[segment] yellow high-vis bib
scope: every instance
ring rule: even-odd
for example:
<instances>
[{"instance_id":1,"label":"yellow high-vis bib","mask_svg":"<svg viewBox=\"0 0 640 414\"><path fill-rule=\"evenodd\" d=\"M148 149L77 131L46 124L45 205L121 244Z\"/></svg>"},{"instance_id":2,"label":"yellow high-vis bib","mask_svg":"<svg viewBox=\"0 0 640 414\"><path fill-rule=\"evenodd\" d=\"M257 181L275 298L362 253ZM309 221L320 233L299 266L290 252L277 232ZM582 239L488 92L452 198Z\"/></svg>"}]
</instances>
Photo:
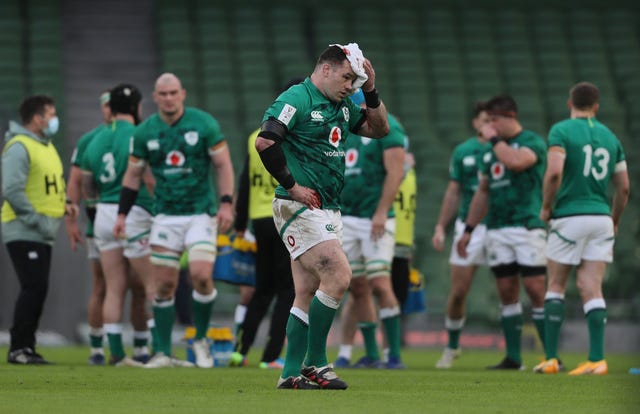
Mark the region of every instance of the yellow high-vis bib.
<instances>
[{"instance_id":1,"label":"yellow high-vis bib","mask_svg":"<svg viewBox=\"0 0 640 414\"><path fill-rule=\"evenodd\" d=\"M278 182L270 174L265 168L255 147L257 136L260 131L259 129L251 134L248 140L249 170L248 172L249 178L249 219L256 219L267 218L273 216L272 203Z\"/></svg>"},{"instance_id":2,"label":"yellow high-vis bib","mask_svg":"<svg viewBox=\"0 0 640 414\"><path fill-rule=\"evenodd\" d=\"M29 158L29 172L25 188L25 194L37 213L50 217L59 218L65 214L65 202L66 196L65 183L62 163L57 151L52 143L44 144L24 135L17 135L6 144L4 151L17 142L21 143L26 148ZM2 206L2 222L8 222L16 219L16 215L9 203L5 200Z\"/></svg>"},{"instance_id":3,"label":"yellow high-vis bib","mask_svg":"<svg viewBox=\"0 0 640 414\"><path fill-rule=\"evenodd\" d=\"M411 168L407 173L400 186L395 200L393 205L396 218L396 244L400 244L408 246L412 246L414 242L414 229L416 205L417 185L415 169Z\"/></svg>"}]
</instances>

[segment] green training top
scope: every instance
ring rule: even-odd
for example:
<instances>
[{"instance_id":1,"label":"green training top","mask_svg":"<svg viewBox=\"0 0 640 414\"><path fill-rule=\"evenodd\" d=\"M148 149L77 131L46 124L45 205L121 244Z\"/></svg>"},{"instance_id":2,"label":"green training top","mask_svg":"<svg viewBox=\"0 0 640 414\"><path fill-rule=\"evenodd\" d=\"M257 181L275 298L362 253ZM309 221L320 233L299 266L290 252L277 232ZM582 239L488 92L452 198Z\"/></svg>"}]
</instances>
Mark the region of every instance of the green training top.
<instances>
[{"instance_id":1,"label":"green training top","mask_svg":"<svg viewBox=\"0 0 640 414\"><path fill-rule=\"evenodd\" d=\"M488 230L507 227L544 228L544 223L539 217L542 201L542 181L544 173L546 158L546 144L540 136L529 130L523 130L515 137L507 141L510 146L516 148L528 147L538 156L535 164L526 170L517 172L506 169L504 165L498 161L492 149L485 153L482 160L481 172L489 178L489 209L486 222Z\"/></svg>"},{"instance_id":2,"label":"green training top","mask_svg":"<svg viewBox=\"0 0 640 414\"><path fill-rule=\"evenodd\" d=\"M364 120L364 112L349 99L344 99L338 103L328 100L312 83L309 77L303 83L293 86L281 94L267 110L262 121L273 117L288 127L282 147L287 161L287 165L297 183L316 190L320 196L323 209L340 209L340 195L344 181L345 156L344 141L350 131L355 133ZM288 198L288 193L281 185L276 190L276 196Z\"/></svg>"},{"instance_id":3,"label":"green training top","mask_svg":"<svg viewBox=\"0 0 640 414\"><path fill-rule=\"evenodd\" d=\"M549 147L555 146L562 147L566 154L561 185L557 194L555 205L552 210L552 218L577 215L596 214L610 214L610 205L607 195L607 188L613 174L618 171L626 169L625 155L618 139L605 125L593 118L577 118L564 120L552 126L549 135Z\"/></svg>"},{"instance_id":4,"label":"green training top","mask_svg":"<svg viewBox=\"0 0 640 414\"><path fill-rule=\"evenodd\" d=\"M375 212L382 193L386 171L384 165L383 154L386 149L404 146L407 135L404 129L395 117L388 115L390 133L381 139L373 139L356 135L350 136L345 145L346 152L345 163L345 181L341 196L342 214L350 216L365 218L371 218ZM393 204L388 213L388 217L395 217Z\"/></svg>"},{"instance_id":5,"label":"green training top","mask_svg":"<svg viewBox=\"0 0 640 414\"><path fill-rule=\"evenodd\" d=\"M478 173L482 159L482 155L488 151L491 147L489 143L481 143L477 137L471 137L456 146L451 156L449 170L450 179L457 182L460 186L461 198L457 217L464 222L468 213L469 207L474 194L478 187Z\"/></svg>"},{"instance_id":6,"label":"green training top","mask_svg":"<svg viewBox=\"0 0 640 414\"><path fill-rule=\"evenodd\" d=\"M95 136L87 147L80 162L80 168L92 172L94 181L99 192L99 202L118 204L122 182L128 165L129 151L135 126L128 121L120 120L114 120L109 128L105 128ZM135 204L153 214L153 200L145 185L141 185Z\"/></svg>"},{"instance_id":7,"label":"green training top","mask_svg":"<svg viewBox=\"0 0 640 414\"><path fill-rule=\"evenodd\" d=\"M218 123L210 114L195 108L186 107L183 116L172 125L167 125L156 112L136 128L131 155L148 161L156 181L155 193L156 199L156 214L189 215L204 214L214 215L217 211L217 203L212 182L212 170L209 149L225 140Z\"/></svg>"}]
</instances>

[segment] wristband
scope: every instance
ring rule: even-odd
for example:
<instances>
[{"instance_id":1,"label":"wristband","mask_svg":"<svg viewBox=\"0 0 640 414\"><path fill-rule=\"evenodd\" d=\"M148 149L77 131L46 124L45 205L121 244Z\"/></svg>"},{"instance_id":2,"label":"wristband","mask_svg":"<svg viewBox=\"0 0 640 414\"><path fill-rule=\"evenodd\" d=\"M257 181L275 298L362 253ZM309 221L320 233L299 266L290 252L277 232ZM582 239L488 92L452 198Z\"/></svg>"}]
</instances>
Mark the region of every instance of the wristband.
<instances>
[{"instance_id":1,"label":"wristband","mask_svg":"<svg viewBox=\"0 0 640 414\"><path fill-rule=\"evenodd\" d=\"M227 194L220 196L220 203L227 203L231 204L233 203L233 199L231 195Z\"/></svg>"},{"instance_id":2,"label":"wristband","mask_svg":"<svg viewBox=\"0 0 640 414\"><path fill-rule=\"evenodd\" d=\"M464 233L472 233L475 228L475 226L472 226L468 224L466 224L464 229Z\"/></svg>"},{"instance_id":3,"label":"wristband","mask_svg":"<svg viewBox=\"0 0 640 414\"><path fill-rule=\"evenodd\" d=\"M499 136L494 136L489 139L491 140L489 140L493 148L497 143L501 141L501 140Z\"/></svg>"},{"instance_id":4,"label":"wristband","mask_svg":"<svg viewBox=\"0 0 640 414\"><path fill-rule=\"evenodd\" d=\"M381 102L380 103L379 95L377 89L374 88L374 89L368 92L367 92L363 90L363 94L365 99L366 106L370 108L374 109L379 107Z\"/></svg>"},{"instance_id":5,"label":"wristband","mask_svg":"<svg viewBox=\"0 0 640 414\"><path fill-rule=\"evenodd\" d=\"M122 214L127 215L133 206L136 200L138 194L138 190L136 190L123 186L121 189L118 207L118 215Z\"/></svg>"}]
</instances>

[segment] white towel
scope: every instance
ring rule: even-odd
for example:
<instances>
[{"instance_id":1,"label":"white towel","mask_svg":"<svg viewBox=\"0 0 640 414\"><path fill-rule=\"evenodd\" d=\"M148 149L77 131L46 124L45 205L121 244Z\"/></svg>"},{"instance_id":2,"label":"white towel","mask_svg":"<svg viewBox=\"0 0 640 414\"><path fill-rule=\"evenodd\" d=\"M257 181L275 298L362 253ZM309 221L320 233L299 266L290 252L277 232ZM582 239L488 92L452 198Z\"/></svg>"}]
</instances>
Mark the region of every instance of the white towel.
<instances>
[{"instance_id":1,"label":"white towel","mask_svg":"<svg viewBox=\"0 0 640 414\"><path fill-rule=\"evenodd\" d=\"M350 43L346 45L334 44L329 45L332 46L336 46L341 48L344 52L351 65L352 69L357 76L357 79L353 83L353 88L356 89L361 88L364 83L369 79L364 69L364 57L362 52L357 43Z\"/></svg>"}]
</instances>

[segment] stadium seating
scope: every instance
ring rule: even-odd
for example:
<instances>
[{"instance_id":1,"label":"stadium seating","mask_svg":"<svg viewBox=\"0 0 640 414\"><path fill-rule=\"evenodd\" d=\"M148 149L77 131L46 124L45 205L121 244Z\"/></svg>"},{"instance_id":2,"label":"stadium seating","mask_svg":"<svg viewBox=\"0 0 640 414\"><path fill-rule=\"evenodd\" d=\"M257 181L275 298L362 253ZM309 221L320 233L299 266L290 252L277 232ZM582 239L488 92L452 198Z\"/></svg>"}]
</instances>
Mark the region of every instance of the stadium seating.
<instances>
[{"instance_id":1,"label":"stadium seating","mask_svg":"<svg viewBox=\"0 0 640 414\"><path fill-rule=\"evenodd\" d=\"M238 4L201 0L180 2L157 0L158 37L164 68L179 71L198 98L196 102L216 115L226 133L233 137L231 153L244 152L244 137L258 125L263 112L278 90L291 76L309 75L319 53L330 43L357 41L376 66L378 88L389 109L406 127L417 160L419 193L417 221L417 263L429 277L433 272L439 277L447 272L446 257L431 252L429 240L448 178L448 159L453 146L472 135L470 116L474 102L499 93L510 93L517 99L522 125L545 136L551 124L568 117L567 102L569 87L581 79L599 84L602 96L600 118L616 132L625 146L632 176L638 178L639 152L633 145L640 135L640 48L638 12L632 6L604 7L592 2L576 8L560 4L531 4L516 0L507 5L494 1L468 3L437 1L429 6L379 0L357 12L344 12L312 2L272 1L267 4L258 1ZM634 218L625 217L631 231L619 240L620 251L625 252L616 268L628 269L630 265L624 257L638 258L630 253L639 228L636 209ZM236 166L242 157L234 155Z\"/></svg>"}]
</instances>

